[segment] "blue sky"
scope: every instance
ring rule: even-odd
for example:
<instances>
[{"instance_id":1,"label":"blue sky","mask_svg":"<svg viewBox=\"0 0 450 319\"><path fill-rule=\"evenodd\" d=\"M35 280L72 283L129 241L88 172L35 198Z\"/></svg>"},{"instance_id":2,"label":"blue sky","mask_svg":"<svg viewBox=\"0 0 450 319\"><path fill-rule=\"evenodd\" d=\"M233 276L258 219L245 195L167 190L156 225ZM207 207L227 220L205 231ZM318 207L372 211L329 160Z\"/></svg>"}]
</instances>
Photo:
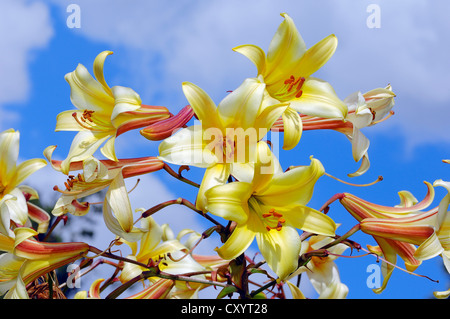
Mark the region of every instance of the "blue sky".
<instances>
[{"instance_id":1,"label":"blue sky","mask_svg":"<svg viewBox=\"0 0 450 319\"><path fill-rule=\"evenodd\" d=\"M325 177L318 182L311 206L318 208L336 192L349 192L379 204L394 205L398 203L397 191L409 190L420 200L427 193L423 181L450 180L450 167L440 160L450 158L448 126L450 95L450 64L448 56L450 39L449 3L445 1L352 1L348 0L292 1L122 1L118 0L24 1L9 0L0 2L0 38L2 42L0 53L0 130L14 128L21 132L20 160L41 157L45 146L58 145L55 155L64 159L74 133L54 131L57 113L73 108L70 101L70 89L63 75L74 70L79 62L91 70L94 57L105 49L115 53L106 60L105 75L110 85L130 86L141 95L144 104L165 105L174 113L188 104L181 90L182 81L190 81L203 88L217 103L247 77L256 76L256 70L248 60L230 49L241 44L255 44L266 50L281 20L280 13L287 12L294 20L307 45L311 46L333 32L340 41L335 55L315 76L330 82L341 99L358 90L364 92L390 83L396 95L395 115L384 123L362 130L371 142L369 150L371 168L366 174L350 181L363 184L383 175L384 181L368 188L351 187ZM440 280L439 284L396 270L385 292L378 297L366 285L367 267L376 260L370 257L338 260L341 278L350 288L349 298L428 298L433 290L446 290L449 282L440 257L423 263L416 272ZM321 160L329 174L348 180L346 174L355 171L360 163L353 162L350 143L342 134L332 131L305 132L299 145L293 151L280 153L280 160L283 166L308 164L311 155ZM134 207L149 207L161 201L182 196L194 201L194 190L159 172L142 178L139 189L131 194ZM118 138L116 145L119 157L157 155L157 143L147 141L137 133L131 132ZM50 203L55 197L52 187L63 182L65 178L46 168L32 176L27 182L39 189L42 197ZM347 212L336 204L331 207L330 215L345 231L356 223ZM183 223L199 223L199 219L190 212L177 207L159 217L162 222L176 221L177 214L183 214ZM66 9L71 4L78 4L81 15L81 28L68 28L66 21L70 13ZM369 28L366 22L371 13L366 10L373 3L380 8L380 28ZM194 169L186 174L199 181L202 171ZM374 244L368 236L357 234L362 243ZM443 195L443 189L436 189L436 205ZM150 187L152 196L145 192ZM183 226L175 223L176 229Z\"/></svg>"}]
</instances>

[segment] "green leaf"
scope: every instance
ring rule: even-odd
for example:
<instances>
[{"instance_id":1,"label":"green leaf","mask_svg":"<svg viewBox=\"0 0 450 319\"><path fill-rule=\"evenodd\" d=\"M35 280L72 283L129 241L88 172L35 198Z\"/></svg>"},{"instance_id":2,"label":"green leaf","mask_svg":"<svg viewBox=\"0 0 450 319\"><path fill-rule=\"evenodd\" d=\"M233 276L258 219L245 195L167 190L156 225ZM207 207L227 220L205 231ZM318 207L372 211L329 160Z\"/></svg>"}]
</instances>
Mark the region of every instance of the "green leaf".
<instances>
[{"instance_id":1,"label":"green leaf","mask_svg":"<svg viewBox=\"0 0 450 319\"><path fill-rule=\"evenodd\" d=\"M225 287L224 287L220 292L217 297L217 299L221 299L228 295L229 294L231 294L237 291L237 288L234 286L230 286L232 285Z\"/></svg>"}]
</instances>

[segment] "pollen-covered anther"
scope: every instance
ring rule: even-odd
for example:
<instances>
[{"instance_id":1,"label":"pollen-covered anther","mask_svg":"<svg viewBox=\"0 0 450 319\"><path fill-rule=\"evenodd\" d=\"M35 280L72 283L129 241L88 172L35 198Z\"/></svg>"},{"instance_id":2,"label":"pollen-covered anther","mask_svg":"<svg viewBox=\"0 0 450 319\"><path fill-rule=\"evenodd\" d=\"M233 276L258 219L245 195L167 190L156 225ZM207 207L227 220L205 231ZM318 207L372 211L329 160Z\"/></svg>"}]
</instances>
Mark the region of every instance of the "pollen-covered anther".
<instances>
[{"instance_id":1,"label":"pollen-covered anther","mask_svg":"<svg viewBox=\"0 0 450 319\"><path fill-rule=\"evenodd\" d=\"M87 120L91 122L93 122L92 118L91 118L93 113L96 111L90 110L84 110L83 114L82 114L81 118L83 121Z\"/></svg>"},{"instance_id":2,"label":"pollen-covered anther","mask_svg":"<svg viewBox=\"0 0 450 319\"><path fill-rule=\"evenodd\" d=\"M293 88L293 87L297 85L296 89L295 90L296 93L295 96L297 98L301 97L303 91L301 90L303 85L305 81L305 79L304 77L300 77L296 79L295 78L292 74L290 77L290 78L285 80L284 83L284 84L288 85L287 92L290 92Z\"/></svg>"},{"instance_id":3,"label":"pollen-covered anther","mask_svg":"<svg viewBox=\"0 0 450 319\"><path fill-rule=\"evenodd\" d=\"M266 229L269 231L273 229L275 229L280 232L283 226L283 225L286 221L281 213L276 212L274 208L270 209L268 213L261 214L263 218L265 218L267 223L270 223L275 226L266 225Z\"/></svg>"},{"instance_id":4,"label":"pollen-covered anther","mask_svg":"<svg viewBox=\"0 0 450 319\"><path fill-rule=\"evenodd\" d=\"M96 111L88 110L84 110L82 115L79 118L77 112L72 113L72 115L78 124L84 128L88 129L92 129L91 128L86 122L88 122L86 121L93 122L92 118L92 114Z\"/></svg>"}]
</instances>

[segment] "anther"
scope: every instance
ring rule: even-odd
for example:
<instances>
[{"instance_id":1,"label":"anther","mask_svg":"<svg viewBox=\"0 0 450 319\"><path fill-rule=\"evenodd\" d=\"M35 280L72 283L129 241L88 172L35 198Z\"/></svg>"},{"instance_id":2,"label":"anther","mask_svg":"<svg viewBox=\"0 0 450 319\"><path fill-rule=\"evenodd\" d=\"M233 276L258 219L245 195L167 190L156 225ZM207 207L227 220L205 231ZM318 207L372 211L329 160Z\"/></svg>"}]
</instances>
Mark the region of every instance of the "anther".
<instances>
[{"instance_id":1,"label":"anther","mask_svg":"<svg viewBox=\"0 0 450 319\"><path fill-rule=\"evenodd\" d=\"M287 92L290 92L293 88L296 84L297 86L295 90L296 92L295 96L296 98L300 98L303 92L301 89L305 81L305 77L301 77L296 80L295 81L295 77L292 75L291 74L290 78L285 80L284 84L287 85L288 85Z\"/></svg>"}]
</instances>

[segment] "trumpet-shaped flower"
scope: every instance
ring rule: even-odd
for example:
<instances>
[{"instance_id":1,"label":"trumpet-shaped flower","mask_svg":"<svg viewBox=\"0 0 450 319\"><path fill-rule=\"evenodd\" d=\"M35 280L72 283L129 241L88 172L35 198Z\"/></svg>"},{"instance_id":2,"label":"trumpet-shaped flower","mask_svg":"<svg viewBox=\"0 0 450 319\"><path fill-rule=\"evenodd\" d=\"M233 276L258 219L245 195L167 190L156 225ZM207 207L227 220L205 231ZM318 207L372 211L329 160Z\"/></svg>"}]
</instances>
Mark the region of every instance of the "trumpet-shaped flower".
<instances>
[{"instance_id":1,"label":"trumpet-shaped flower","mask_svg":"<svg viewBox=\"0 0 450 319\"><path fill-rule=\"evenodd\" d=\"M30 218L38 222L40 226L39 231L44 233L49 221L49 216L36 206L27 201L31 198L37 198L37 192L30 187L21 185L29 176L46 165L45 159L33 159L27 160L18 165L17 162L19 151L19 146L20 132L10 129L0 133L0 212L1 216L0 225L0 233L14 238L14 234L10 227L11 222L18 226L26 226L30 225Z\"/></svg>"},{"instance_id":2,"label":"trumpet-shaped flower","mask_svg":"<svg viewBox=\"0 0 450 319\"><path fill-rule=\"evenodd\" d=\"M158 268L164 272L173 275L178 275L186 273L204 271L206 268L195 261L193 257L189 252L189 247L180 242L182 236L184 232L180 232L179 236L175 238L170 235L171 231L167 229L167 225L159 226L152 217L147 217L141 221L141 229L146 231L139 243L139 250L137 242L127 243L132 248L132 253L127 258L135 260L144 264L148 264L151 261L158 263ZM162 279L158 277L149 277L150 286L135 295L133 298L146 298L151 291L153 297L156 290L159 297L172 298L191 298L198 290L206 287L204 284L193 282L187 286L186 283L176 281L174 285L171 279ZM128 281L141 274L147 268L131 263L125 263L121 274L119 278L123 282ZM204 275L196 275L194 278L199 276L204 279Z\"/></svg>"},{"instance_id":3,"label":"trumpet-shaped flower","mask_svg":"<svg viewBox=\"0 0 450 319\"><path fill-rule=\"evenodd\" d=\"M341 282L337 266L334 261L339 257L336 256L343 253L349 246L342 244L338 244L327 249L333 254L326 257L313 256L306 266L302 266L287 278L289 279L306 272L311 283L319 295L319 299L345 299L348 293L348 287ZM329 237L319 235L312 237L307 241L303 241L300 254L302 254L310 252L320 248L332 242L334 240Z\"/></svg>"},{"instance_id":4,"label":"trumpet-shaped flower","mask_svg":"<svg viewBox=\"0 0 450 319\"><path fill-rule=\"evenodd\" d=\"M89 244L79 242L71 243L52 243L40 242L30 238L38 233L26 227L15 228L15 240L0 233L0 250L5 252L0 257L0 295L9 291L5 298L27 298L28 295L24 289L25 286L41 276L55 269L73 262L78 259L84 257L87 253L89 249Z\"/></svg>"},{"instance_id":5,"label":"trumpet-shaped flower","mask_svg":"<svg viewBox=\"0 0 450 319\"><path fill-rule=\"evenodd\" d=\"M164 107L143 105L139 95L130 88L119 86L109 87L104 78L103 68L106 57L113 53L109 51L104 51L97 56L94 62L94 79L83 65L79 64L73 72L66 74L65 78L71 89L71 100L74 106L79 109L75 111L71 110L62 112L57 116L56 131L79 131L73 141L66 159L62 162L61 171L67 175L71 161L82 161L90 156L105 142L101 150L102 154L109 159L117 161L114 145L117 136L132 129L143 127L169 117L171 113Z\"/></svg>"},{"instance_id":6,"label":"trumpet-shaped flower","mask_svg":"<svg viewBox=\"0 0 450 319\"><path fill-rule=\"evenodd\" d=\"M219 255L225 259L233 259L243 253L250 245L256 237L257 242L263 256L273 271L282 279L297 269L298 257L301 243L297 228L313 233L334 236L335 223L326 215L306 206L312 196L315 183L324 172L322 164L317 159L311 159L311 166L295 167L283 173L277 160L273 155L265 142L261 141L258 145L258 155L254 170L254 175L251 182L234 182L213 187L206 192L206 209L213 214L234 222L236 226L224 245L216 249Z\"/></svg>"},{"instance_id":7,"label":"trumpet-shaped flower","mask_svg":"<svg viewBox=\"0 0 450 319\"><path fill-rule=\"evenodd\" d=\"M439 206L431 210L414 214L406 217L390 218L366 218L361 221L361 230L366 233L384 238L392 239L413 244L418 246L414 256L418 260L426 260L441 254L444 260L444 264L450 274L450 266L449 262L450 250L450 218L448 212L448 207L450 199L450 183L439 180L434 183L434 186L441 186L446 188L449 193L442 199Z\"/></svg>"},{"instance_id":8,"label":"trumpet-shaped flower","mask_svg":"<svg viewBox=\"0 0 450 319\"><path fill-rule=\"evenodd\" d=\"M183 91L197 117L201 123L187 128L182 129L172 136L162 141L159 147L159 158L167 162L179 165L189 165L206 168L205 174L198 193L196 205L200 209L204 210L205 200L204 194L206 190L216 185L223 184L227 181L230 174L239 179L248 179L252 173L256 146L257 142L262 139L272 126L276 119L280 117L287 108L287 104L277 104L269 106L263 104L263 100L265 85L257 79L246 79L238 88L223 99L217 107L212 100L202 89L191 83L183 83Z\"/></svg>"},{"instance_id":9,"label":"trumpet-shaped flower","mask_svg":"<svg viewBox=\"0 0 450 319\"><path fill-rule=\"evenodd\" d=\"M331 129L342 133L352 142L352 154L355 162L361 161L361 165L357 171L347 175L350 177L359 176L365 173L369 169L370 165L368 150L370 142L367 138L361 131L362 128L374 125L383 121L388 118L394 105L394 94L390 85L385 88L378 88L364 93L356 92L348 96L344 101L348 107L348 115L342 120L338 119L317 117L301 114L303 132L304 131L323 129ZM272 129L276 131L285 131L283 120L279 119L275 123Z\"/></svg>"},{"instance_id":10,"label":"trumpet-shaped flower","mask_svg":"<svg viewBox=\"0 0 450 319\"><path fill-rule=\"evenodd\" d=\"M413 271L421 264L421 260L429 258L431 245L426 250L426 244L417 250L414 244L418 244L418 237L424 238L425 232L430 236L433 232L432 228L420 226L413 222L415 219L425 218L429 219L437 213L437 208L424 213L422 211L428 207L433 202L435 193L433 187L430 183L425 182L428 189L427 193L423 200L419 202L408 192L400 192L401 203L394 207L380 205L368 202L351 194L346 193L337 195L341 203L352 216L360 222L362 230L373 234L373 237L379 246L375 247L370 246L369 248L372 252L384 257L388 262L382 264L382 270L384 279L381 287L373 290L377 293L381 293L384 290L393 271L396 263L397 255L404 259L406 270ZM371 227L372 221L391 222L395 224L395 220L402 221L412 222L408 227L398 227L399 232L398 236L390 236L379 233L372 232ZM410 235L420 230L421 234L417 236L416 241L411 240L406 240L408 236L407 232L411 231ZM400 229L406 231L405 234L401 234ZM435 242L433 237L428 243Z\"/></svg>"},{"instance_id":11,"label":"trumpet-shaped flower","mask_svg":"<svg viewBox=\"0 0 450 319\"><path fill-rule=\"evenodd\" d=\"M83 161L83 173L78 174L77 176L69 175L69 179L65 182L66 190L60 190L56 185L54 190L59 190L62 194L56 203L52 211L53 215L58 216L68 213L79 216L87 214L89 210L90 206L88 202L80 202L79 200L107 188L105 199L103 203L103 215L106 225L111 232L130 241L137 241L143 233L143 231L134 226L133 214L124 180L126 178L151 172L161 169L165 165L162 161L154 157L149 157L112 161L100 161L92 157ZM46 149L46 155L51 163L58 166L58 163L51 160L51 154L53 147ZM78 167L78 163L74 163L74 166Z\"/></svg>"},{"instance_id":12,"label":"trumpet-shaped flower","mask_svg":"<svg viewBox=\"0 0 450 319\"><path fill-rule=\"evenodd\" d=\"M307 115L328 118L344 119L347 113L347 106L338 97L330 84L311 75L318 70L329 60L334 53L337 46L337 39L334 34L327 37L308 49L290 16L286 13L282 13L284 20L279 27L270 44L267 54L259 47L254 45L242 45L234 48L233 50L242 54L248 58L256 65L258 76L261 76L266 84L266 98L272 104L283 102L290 102L289 109ZM285 120L286 129L284 133L294 137L299 127L294 127ZM297 143L291 143L285 148L292 148ZM292 138L298 142L298 138Z\"/></svg>"}]
</instances>

